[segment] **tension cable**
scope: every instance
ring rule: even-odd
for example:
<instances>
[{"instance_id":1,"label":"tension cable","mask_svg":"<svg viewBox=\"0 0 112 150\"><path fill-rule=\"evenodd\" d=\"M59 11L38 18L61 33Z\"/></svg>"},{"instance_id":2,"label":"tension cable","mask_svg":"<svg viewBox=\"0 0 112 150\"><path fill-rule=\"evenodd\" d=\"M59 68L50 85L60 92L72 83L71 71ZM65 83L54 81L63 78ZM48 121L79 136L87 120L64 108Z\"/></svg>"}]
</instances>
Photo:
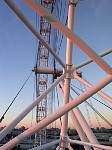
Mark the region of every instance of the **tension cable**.
<instances>
[{"instance_id":1,"label":"tension cable","mask_svg":"<svg viewBox=\"0 0 112 150\"><path fill-rule=\"evenodd\" d=\"M112 124L102 115L97 111L99 110L97 110L91 105L86 101L84 102L88 104L88 106L89 106L102 118L111 128L112 126ZM79 96L80 95L73 87L69 87Z\"/></svg>"},{"instance_id":2,"label":"tension cable","mask_svg":"<svg viewBox=\"0 0 112 150\"><path fill-rule=\"evenodd\" d=\"M105 106L111 110L112 110L112 108L111 107L107 105L95 98L96 97L91 96L91 98L92 98L101 104ZM71 85L73 86L77 89L83 92L85 92L76 86L72 84ZM101 98L102 98L102 97L101 96Z\"/></svg>"},{"instance_id":3,"label":"tension cable","mask_svg":"<svg viewBox=\"0 0 112 150\"><path fill-rule=\"evenodd\" d=\"M0 119L0 121L1 123L4 118L7 112L14 102L21 91L25 85L28 81L32 74L32 71L30 74L20 89L16 95L13 99L12 101L4 113Z\"/></svg>"}]
</instances>

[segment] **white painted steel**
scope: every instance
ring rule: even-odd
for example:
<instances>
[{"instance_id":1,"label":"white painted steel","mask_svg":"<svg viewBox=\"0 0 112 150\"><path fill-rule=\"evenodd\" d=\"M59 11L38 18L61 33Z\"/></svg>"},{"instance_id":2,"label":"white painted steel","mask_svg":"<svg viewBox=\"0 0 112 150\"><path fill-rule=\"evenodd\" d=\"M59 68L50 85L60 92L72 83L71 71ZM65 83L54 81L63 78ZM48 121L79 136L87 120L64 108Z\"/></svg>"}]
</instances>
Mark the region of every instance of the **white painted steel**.
<instances>
[{"instance_id":1,"label":"white painted steel","mask_svg":"<svg viewBox=\"0 0 112 150\"><path fill-rule=\"evenodd\" d=\"M82 67L91 63L92 62L94 61L90 59L86 61L81 63L81 64L75 66L74 69L78 69ZM100 54L98 55L101 57L103 57L111 53L112 53L112 48L111 48L109 49L108 49Z\"/></svg>"},{"instance_id":2,"label":"white painted steel","mask_svg":"<svg viewBox=\"0 0 112 150\"><path fill-rule=\"evenodd\" d=\"M93 85L89 83L82 78L81 78L77 75L75 71L74 71L73 75L75 79L76 79L85 85L90 88L90 87L94 86ZM103 92L102 91L98 91L97 94L98 94L102 97L104 98L111 103L112 103L112 98Z\"/></svg>"},{"instance_id":3,"label":"white painted steel","mask_svg":"<svg viewBox=\"0 0 112 150\"><path fill-rule=\"evenodd\" d=\"M37 73L45 73L43 74L47 73L50 74L54 74L54 72L57 71L55 72L59 72L62 73L63 71L63 69L57 69L54 71L54 69L53 67L39 67L38 65L37 69ZM84 67L84 66L89 64L93 62L94 61L90 59L86 61L81 63L81 64L74 66L71 67L75 70L76 70L82 67ZM103 57L111 53L112 53L112 49L108 49L98 55L101 57ZM35 71L35 70L34 69L34 71Z\"/></svg>"},{"instance_id":4,"label":"white painted steel","mask_svg":"<svg viewBox=\"0 0 112 150\"><path fill-rule=\"evenodd\" d=\"M64 74L56 80L46 91L37 98L35 98L37 99L33 102L22 112L9 124L0 132L0 141L15 127L29 112L44 98L48 93L52 91L55 86L66 76Z\"/></svg>"},{"instance_id":5,"label":"white painted steel","mask_svg":"<svg viewBox=\"0 0 112 150\"><path fill-rule=\"evenodd\" d=\"M31 150L42 150L53 146L60 143L61 141L61 139L59 139L54 141L53 141L49 143L43 145L30 149Z\"/></svg>"},{"instance_id":6,"label":"white painted steel","mask_svg":"<svg viewBox=\"0 0 112 150\"><path fill-rule=\"evenodd\" d=\"M39 73L42 74L54 74L55 72L55 71L54 67L50 67L40 66L42 67L38 66L37 66L36 70L33 71L37 72L39 75Z\"/></svg>"},{"instance_id":7,"label":"white painted steel","mask_svg":"<svg viewBox=\"0 0 112 150\"><path fill-rule=\"evenodd\" d=\"M82 116L80 110L77 110L76 108L71 112L74 113L76 118L79 120L80 120L80 124L83 130L91 143L99 144L99 143L94 134L90 128L88 124L84 118L83 115ZM95 150L98 150L96 147Z\"/></svg>"},{"instance_id":8,"label":"white painted steel","mask_svg":"<svg viewBox=\"0 0 112 150\"><path fill-rule=\"evenodd\" d=\"M62 66L64 69L65 67L65 65L59 57L55 52L50 46L51 45L47 44L43 37L41 36L33 26L28 20L21 12L18 8L13 2L12 0L8 1L10 0L4 0L6 3L13 11L20 19L28 28L41 42L49 51L55 58Z\"/></svg>"},{"instance_id":9,"label":"white painted steel","mask_svg":"<svg viewBox=\"0 0 112 150\"><path fill-rule=\"evenodd\" d=\"M74 109L70 111L70 117L71 117L75 127L78 133L81 140L81 141L88 142L88 138L90 142L98 143L97 139L96 138L89 127L85 119L82 114L78 108L79 107L75 107ZM64 92L64 86L62 82L60 82L61 90L63 94ZM87 146L83 147L86 149L84 150L91 150L91 148L89 147L85 147ZM79 117L80 115L82 120L79 120L81 119L75 116L78 114L79 114ZM70 101L74 100L73 99L70 94ZM85 123L84 125L83 127L83 123ZM89 131L89 135L87 134ZM85 136L86 134L87 136L88 137ZM87 129L87 133L86 131Z\"/></svg>"},{"instance_id":10,"label":"white painted steel","mask_svg":"<svg viewBox=\"0 0 112 150\"><path fill-rule=\"evenodd\" d=\"M65 35L75 44L83 51L100 67L108 74L112 75L112 69L99 55L89 46L81 39L74 33L64 25L57 19L51 14L47 11L35 0L25 0L23 1L27 4L38 13L45 18L55 27Z\"/></svg>"},{"instance_id":11,"label":"white painted steel","mask_svg":"<svg viewBox=\"0 0 112 150\"><path fill-rule=\"evenodd\" d=\"M74 112L73 111L72 109L70 112L70 116L72 120L76 130L77 131L79 136L81 140L81 141L85 142L89 142L86 136L85 135L83 130L79 122L76 117ZM84 146L84 149L87 150L92 150L90 147Z\"/></svg>"},{"instance_id":12,"label":"white painted steel","mask_svg":"<svg viewBox=\"0 0 112 150\"><path fill-rule=\"evenodd\" d=\"M68 142L77 144L82 145L88 146L100 149L105 150L112 150L112 147L110 146L100 145L92 143L82 142L83 141L72 140L68 138Z\"/></svg>"},{"instance_id":13,"label":"white painted steel","mask_svg":"<svg viewBox=\"0 0 112 150\"><path fill-rule=\"evenodd\" d=\"M72 58L72 54L73 44L70 39L67 38L66 53L66 62L65 75L66 73L65 82L64 91L67 91L65 92L64 93L63 102L63 106L68 103L69 103L70 88L71 76ZM60 134L63 139L60 145L61 145L60 150L64 150L65 149L65 145L67 145L66 140L63 138L67 136L68 120L68 113L67 113L63 116L62 117L62 121L61 132ZM74 3L73 3L70 1L71 2L68 8L68 28L73 31L74 19L74 10L75 6Z\"/></svg>"},{"instance_id":14,"label":"white painted steel","mask_svg":"<svg viewBox=\"0 0 112 150\"><path fill-rule=\"evenodd\" d=\"M92 87L83 93L72 101L67 104L55 112L44 119L27 130L10 141L1 147L0 146L0 150L8 150L12 148L19 143L32 135L36 132L37 132L43 128L44 127L51 123L55 120L59 118L65 114L69 111L73 109L73 108L77 106L86 100L102 88L104 87L111 82L112 82L112 77L111 75L107 75L106 77Z\"/></svg>"},{"instance_id":15,"label":"white painted steel","mask_svg":"<svg viewBox=\"0 0 112 150\"><path fill-rule=\"evenodd\" d=\"M60 149L59 145L56 149L56 150L60 150Z\"/></svg>"},{"instance_id":16,"label":"white painted steel","mask_svg":"<svg viewBox=\"0 0 112 150\"><path fill-rule=\"evenodd\" d=\"M102 80L93 86L82 94L72 101L68 103L69 97L70 80L71 60L71 54L73 54L69 51L67 51L66 62L66 69L65 65L62 61L54 51L44 40L31 24L23 15L15 5L12 1L4 0L9 6L24 23L31 31L43 44L51 53L57 60L66 70L65 69L66 74L66 79L67 81L65 85L65 94L67 90L68 91L66 95L64 95L64 99L68 99L66 100L68 101L64 102L64 106L54 113L50 115L24 132L13 139L1 147L0 146L0 150L8 150L12 148L19 143L41 129L60 117L66 114L66 113L86 100L91 96L97 92L111 82L112 82L112 68L99 56L97 55L95 51L91 48L75 34L69 29L57 20L53 15L48 13L36 0L24 0L24 1L45 18L55 27L63 33L73 42L81 49L94 61L108 74L111 74L107 76ZM62 75L56 82L41 95L37 98L35 102L34 102L25 109L18 117L14 119L14 121L7 126L0 134L0 140L8 133L26 116L42 99L44 97L62 80L65 76L65 75ZM73 142L73 143L77 142L77 144L81 144L87 146L93 146L97 148L105 149L109 150L112 149L112 147L95 144L88 143L80 141L75 141L68 139L68 142ZM61 133L62 137L66 137L67 121L67 117L66 117L63 122L62 132ZM77 65L75 68L72 68L72 72L76 69ZM80 64L79 67L81 66Z\"/></svg>"}]
</instances>

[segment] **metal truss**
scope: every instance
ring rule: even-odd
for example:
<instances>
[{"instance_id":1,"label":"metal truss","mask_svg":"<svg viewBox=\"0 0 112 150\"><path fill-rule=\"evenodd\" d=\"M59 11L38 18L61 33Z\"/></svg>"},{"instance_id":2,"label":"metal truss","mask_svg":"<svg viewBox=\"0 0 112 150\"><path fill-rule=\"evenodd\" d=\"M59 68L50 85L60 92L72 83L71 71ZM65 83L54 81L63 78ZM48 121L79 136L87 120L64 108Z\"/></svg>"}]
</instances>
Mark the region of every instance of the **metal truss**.
<instances>
[{"instance_id":1,"label":"metal truss","mask_svg":"<svg viewBox=\"0 0 112 150\"><path fill-rule=\"evenodd\" d=\"M36 90L37 88L36 95L37 97L41 94L47 89L49 78L48 74L41 74L40 72L38 75L36 69L37 71L38 66L41 67L47 67L48 65L49 56L49 52L47 48L40 42L39 41L38 51L37 62L36 66L34 70L36 74L37 78L36 85ZM40 34L43 38L47 44L50 44L50 37L51 29L51 25L44 17L40 17ZM36 113L36 120L37 124L39 122L47 116L47 102L49 101L49 97L47 96L45 96L42 100L37 106ZM39 131L35 135L35 145L41 145L46 143L46 127L45 127ZM41 0L41 5L47 10L51 13L53 8L53 1L49 0ZM53 99L52 94L51 95L51 99Z\"/></svg>"},{"instance_id":2,"label":"metal truss","mask_svg":"<svg viewBox=\"0 0 112 150\"><path fill-rule=\"evenodd\" d=\"M69 148L71 150L70 143L74 143L79 144L84 146L85 150L91 150L91 146L92 147L96 150L100 149L111 150L112 148L111 146L100 145L84 118L83 118L81 113L77 108L78 105L85 101L89 98L96 93L100 91L100 95L105 96L105 97L108 101L112 102L112 98L106 97L106 94L103 95L103 94L100 90L107 85L112 82L112 69L98 54L76 35L72 32L72 20L69 18L68 28L65 26L60 22L51 14L47 11L39 4L34 0L24 0L25 2L42 16L50 22L55 27L68 37L67 41L66 58L66 64L64 64L58 56L53 52L51 47L49 47L43 39L38 35L37 31L33 31L34 35L42 42L44 46L48 48L48 49L57 60L63 67L64 71L62 75L49 87L41 94L37 97L35 101L30 105L22 112L4 129L2 131L0 134L0 140L4 138L6 134L12 130L32 109L40 103L44 97L46 97L49 92L51 92L56 85L59 84L61 85L61 89L64 95L63 104L63 106L58 110L53 113L40 121L7 143L0 147L0 150L8 150L12 148L16 145L18 144L25 139L29 137L35 133L41 130L54 121L59 118L63 116L62 121L62 126L61 130L60 139L31 149L34 150L39 150L48 148L58 143L59 143L59 146L55 149L65 150L65 148ZM72 45L71 41L75 44L84 52L101 68L107 73L106 77L102 79L94 85L87 84L85 81L85 83L89 88L89 89L77 97L73 99L70 95L69 91L70 89L70 83L71 77L73 77L78 79L76 75L76 69L79 67L79 68L84 65L88 64L88 61L78 65L78 66L73 66L71 57L72 53ZM80 137L81 141L73 140L69 139L67 135L68 115L68 112L70 112L71 117L78 132ZM74 1L71 0L69 6L72 11L68 12L69 16L73 15L74 5ZM17 15L16 8L11 4L9 5L10 2L8 0L4 0L13 10ZM65 78L65 81L64 86L61 81ZM32 31L31 25L29 28ZM26 24L27 26L27 22L23 22ZM47 69L45 69L45 72L47 72ZM83 80L80 82L84 82ZM89 63L91 62L90 60Z\"/></svg>"}]
</instances>

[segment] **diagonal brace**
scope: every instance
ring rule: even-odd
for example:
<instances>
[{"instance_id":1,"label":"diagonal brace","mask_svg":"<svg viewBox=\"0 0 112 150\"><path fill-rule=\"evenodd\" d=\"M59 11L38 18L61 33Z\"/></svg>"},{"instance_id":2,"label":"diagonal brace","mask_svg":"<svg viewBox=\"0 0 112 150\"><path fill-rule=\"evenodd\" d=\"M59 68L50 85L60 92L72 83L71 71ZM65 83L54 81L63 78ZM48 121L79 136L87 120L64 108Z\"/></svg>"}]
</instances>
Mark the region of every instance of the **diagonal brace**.
<instances>
[{"instance_id":1,"label":"diagonal brace","mask_svg":"<svg viewBox=\"0 0 112 150\"><path fill-rule=\"evenodd\" d=\"M19 143L32 135L36 132L37 132L43 128L44 127L51 123L55 120L59 118L77 106L88 99L90 97L100 90L104 87L111 82L112 82L112 76L108 75L104 78L104 79L100 81L92 87L76 98L72 101L67 104L55 112L44 119L27 130L10 141L1 147L0 146L0 150L8 150L12 148Z\"/></svg>"},{"instance_id":2,"label":"diagonal brace","mask_svg":"<svg viewBox=\"0 0 112 150\"><path fill-rule=\"evenodd\" d=\"M55 27L65 35L75 44L83 51L101 68L108 74L112 75L112 68L99 56L98 55L93 49L89 46L81 39L74 33L64 25L57 19L51 14L46 10L35 0L24 0L28 5L43 17L46 19Z\"/></svg>"}]
</instances>

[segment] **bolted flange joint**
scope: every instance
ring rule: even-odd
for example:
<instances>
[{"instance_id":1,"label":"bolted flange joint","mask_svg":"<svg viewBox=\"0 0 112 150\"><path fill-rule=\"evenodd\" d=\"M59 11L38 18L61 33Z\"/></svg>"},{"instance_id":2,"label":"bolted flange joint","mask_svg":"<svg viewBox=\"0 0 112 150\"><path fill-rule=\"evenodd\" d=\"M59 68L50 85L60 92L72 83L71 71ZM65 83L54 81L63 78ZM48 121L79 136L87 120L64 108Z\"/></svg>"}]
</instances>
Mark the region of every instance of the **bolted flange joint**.
<instances>
[{"instance_id":1,"label":"bolted flange joint","mask_svg":"<svg viewBox=\"0 0 112 150\"><path fill-rule=\"evenodd\" d=\"M71 69L72 65L73 64L66 64L65 70L66 78L69 78L67 79L72 78L71 74L72 75Z\"/></svg>"},{"instance_id":2,"label":"bolted flange joint","mask_svg":"<svg viewBox=\"0 0 112 150\"><path fill-rule=\"evenodd\" d=\"M79 1L80 0L69 0L69 5L75 5L75 8L76 6Z\"/></svg>"},{"instance_id":3,"label":"bolted flange joint","mask_svg":"<svg viewBox=\"0 0 112 150\"><path fill-rule=\"evenodd\" d=\"M68 136L61 136L60 148L68 148L68 139L67 141Z\"/></svg>"}]
</instances>

